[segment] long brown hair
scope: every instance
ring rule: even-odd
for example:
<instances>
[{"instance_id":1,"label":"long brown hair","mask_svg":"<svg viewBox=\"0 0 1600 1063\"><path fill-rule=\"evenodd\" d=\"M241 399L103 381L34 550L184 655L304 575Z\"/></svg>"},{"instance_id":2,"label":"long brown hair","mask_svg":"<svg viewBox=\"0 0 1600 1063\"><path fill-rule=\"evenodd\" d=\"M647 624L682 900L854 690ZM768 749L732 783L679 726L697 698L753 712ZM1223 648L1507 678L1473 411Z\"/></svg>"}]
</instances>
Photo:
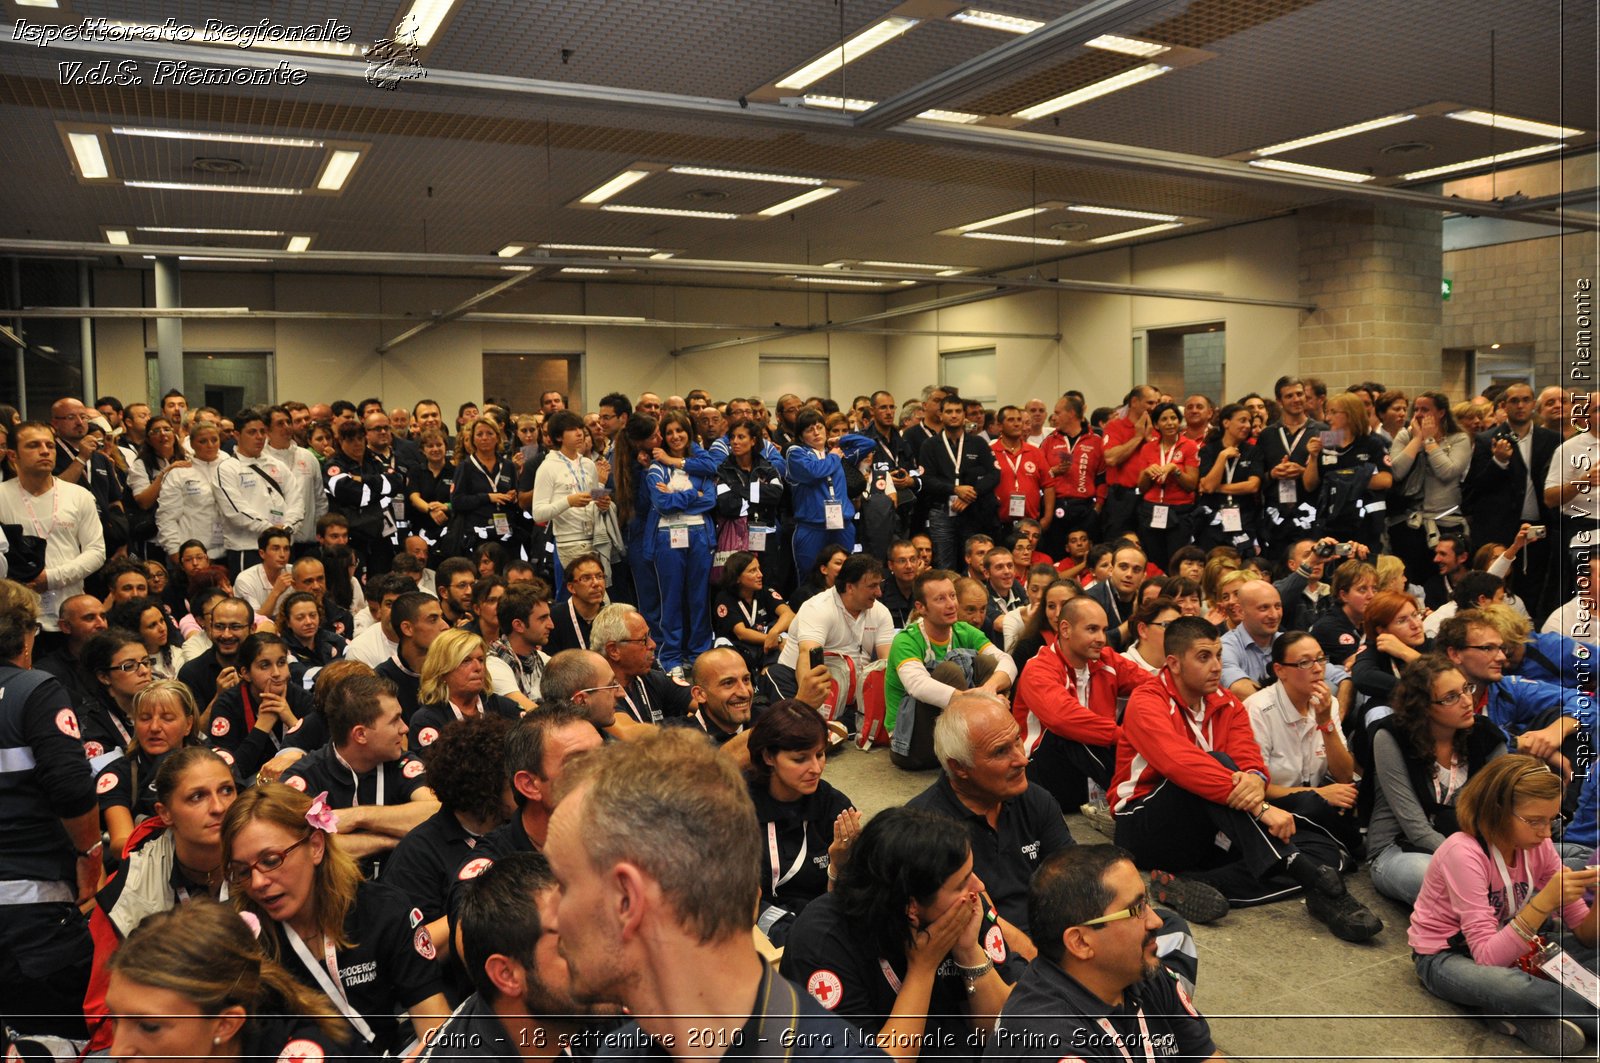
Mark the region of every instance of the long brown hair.
<instances>
[{"instance_id":1,"label":"long brown hair","mask_svg":"<svg viewBox=\"0 0 1600 1063\"><path fill-rule=\"evenodd\" d=\"M619 526L624 532L633 515L634 499L634 479L639 473L636 457L642 447L655 436L659 426L656 419L647 415L635 413L630 415L617 439L612 467L614 480L613 502Z\"/></svg>"},{"instance_id":2,"label":"long brown hair","mask_svg":"<svg viewBox=\"0 0 1600 1063\"><path fill-rule=\"evenodd\" d=\"M1403 669L1392 695L1392 707L1415 755L1430 760L1435 754L1434 741L1430 728L1430 712L1433 700L1432 683L1436 677L1449 672L1460 672L1459 668L1442 654L1426 654L1413 661ZM1454 754L1464 761L1467 753L1467 737L1470 731L1457 729L1453 737Z\"/></svg>"}]
</instances>

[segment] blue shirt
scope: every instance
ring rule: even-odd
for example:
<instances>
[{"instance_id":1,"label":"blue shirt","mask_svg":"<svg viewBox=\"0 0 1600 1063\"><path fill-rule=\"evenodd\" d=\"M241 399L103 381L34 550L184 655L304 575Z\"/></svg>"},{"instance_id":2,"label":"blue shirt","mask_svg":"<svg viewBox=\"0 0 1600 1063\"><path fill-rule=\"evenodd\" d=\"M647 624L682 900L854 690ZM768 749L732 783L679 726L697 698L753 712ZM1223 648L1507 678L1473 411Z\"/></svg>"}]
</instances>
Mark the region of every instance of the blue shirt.
<instances>
[{"instance_id":1,"label":"blue shirt","mask_svg":"<svg viewBox=\"0 0 1600 1063\"><path fill-rule=\"evenodd\" d=\"M1583 729L1592 733L1596 722L1595 697L1587 693L1555 684L1514 676L1505 676L1500 681L1489 684L1485 713L1511 737L1515 737L1536 726L1545 726L1549 721L1540 720L1551 710L1558 709L1561 715L1573 717Z\"/></svg>"}]
</instances>

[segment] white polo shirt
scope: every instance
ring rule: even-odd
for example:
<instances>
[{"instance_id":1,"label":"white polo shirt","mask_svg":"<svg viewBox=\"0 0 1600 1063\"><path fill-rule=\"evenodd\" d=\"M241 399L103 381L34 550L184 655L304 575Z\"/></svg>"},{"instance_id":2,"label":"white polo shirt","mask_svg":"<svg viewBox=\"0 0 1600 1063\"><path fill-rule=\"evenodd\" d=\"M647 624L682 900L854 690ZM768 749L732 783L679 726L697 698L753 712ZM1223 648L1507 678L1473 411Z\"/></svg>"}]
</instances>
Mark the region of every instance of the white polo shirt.
<instances>
[{"instance_id":1,"label":"white polo shirt","mask_svg":"<svg viewBox=\"0 0 1600 1063\"><path fill-rule=\"evenodd\" d=\"M881 656L886 659L896 631L891 614L881 602L876 600L858 616L852 618L844 606L837 589L830 589L807 600L798 611L780 656L779 663L792 669L796 667L800 643L807 642L821 646L823 651L864 657L871 662Z\"/></svg>"},{"instance_id":2,"label":"white polo shirt","mask_svg":"<svg viewBox=\"0 0 1600 1063\"><path fill-rule=\"evenodd\" d=\"M1329 781L1323 733L1318 728L1314 712L1302 716L1289 699L1281 683L1274 683L1250 696L1244 704L1269 774L1270 781L1281 786L1320 786ZM1340 727L1339 706L1336 699L1329 719L1334 727ZM1330 690L1336 685L1330 681Z\"/></svg>"}]
</instances>

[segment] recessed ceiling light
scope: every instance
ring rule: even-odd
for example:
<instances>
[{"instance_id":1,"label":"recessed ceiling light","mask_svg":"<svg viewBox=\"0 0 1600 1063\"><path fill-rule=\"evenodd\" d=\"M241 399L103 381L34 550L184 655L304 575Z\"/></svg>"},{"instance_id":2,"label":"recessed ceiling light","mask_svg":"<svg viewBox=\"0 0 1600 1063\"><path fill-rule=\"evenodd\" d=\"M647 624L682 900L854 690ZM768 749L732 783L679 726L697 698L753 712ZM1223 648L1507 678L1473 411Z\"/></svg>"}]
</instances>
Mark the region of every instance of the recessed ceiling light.
<instances>
[{"instance_id":1,"label":"recessed ceiling light","mask_svg":"<svg viewBox=\"0 0 1600 1063\"><path fill-rule=\"evenodd\" d=\"M1456 120L1548 138L1565 139L1581 134L1582 130L1526 119L1502 115L1482 110L1469 109L1449 113L1448 117Z\"/></svg>"},{"instance_id":2,"label":"recessed ceiling light","mask_svg":"<svg viewBox=\"0 0 1600 1063\"><path fill-rule=\"evenodd\" d=\"M331 152L325 168L318 180L316 186L319 190L330 191L340 191L362 155L359 150L337 149Z\"/></svg>"},{"instance_id":3,"label":"recessed ceiling light","mask_svg":"<svg viewBox=\"0 0 1600 1063\"><path fill-rule=\"evenodd\" d=\"M1100 244L1147 235L1176 228L1182 227L1182 223L1175 222L1155 225L1096 238L1087 241L1092 244Z\"/></svg>"},{"instance_id":4,"label":"recessed ceiling light","mask_svg":"<svg viewBox=\"0 0 1600 1063\"><path fill-rule=\"evenodd\" d=\"M513 272L532 272L536 267L528 265L502 265L500 269Z\"/></svg>"},{"instance_id":5,"label":"recessed ceiling light","mask_svg":"<svg viewBox=\"0 0 1600 1063\"><path fill-rule=\"evenodd\" d=\"M112 128L112 132L120 135L151 138L236 143L260 145L319 149L325 146L324 141L302 138L267 136L193 130L175 130L138 127L117 126Z\"/></svg>"},{"instance_id":6,"label":"recessed ceiling light","mask_svg":"<svg viewBox=\"0 0 1600 1063\"><path fill-rule=\"evenodd\" d=\"M1171 50L1169 46L1113 34L1105 34L1085 42L1085 46L1137 57L1150 58L1160 55Z\"/></svg>"},{"instance_id":7,"label":"recessed ceiling light","mask_svg":"<svg viewBox=\"0 0 1600 1063\"><path fill-rule=\"evenodd\" d=\"M1158 64L1146 64L1104 79L1016 112L1015 117L1028 121L1035 120L1137 84L1169 72L1172 67Z\"/></svg>"},{"instance_id":8,"label":"recessed ceiling light","mask_svg":"<svg viewBox=\"0 0 1600 1063\"><path fill-rule=\"evenodd\" d=\"M1368 173L1361 173L1326 167L1316 166L1275 159L1253 159L1248 162L1252 167L1306 176L1357 183L1372 181L1375 175Z\"/></svg>"},{"instance_id":9,"label":"recessed ceiling light","mask_svg":"<svg viewBox=\"0 0 1600 1063\"><path fill-rule=\"evenodd\" d=\"M105 233L108 243L115 245L120 245L125 246L131 243L128 231L121 229L108 229Z\"/></svg>"},{"instance_id":10,"label":"recessed ceiling light","mask_svg":"<svg viewBox=\"0 0 1600 1063\"><path fill-rule=\"evenodd\" d=\"M1291 140L1255 150L1252 154L1263 157L1281 154L1321 143L1383 128L1412 120L1417 117L1414 113L1402 113L1382 117Z\"/></svg>"},{"instance_id":11,"label":"recessed ceiling light","mask_svg":"<svg viewBox=\"0 0 1600 1063\"><path fill-rule=\"evenodd\" d=\"M677 208L661 208L638 206L608 204L601 206L601 210L611 212L722 220L737 220L740 215L729 212L702 211Z\"/></svg>"},{"instance_id":12,"label":"recessed ceiling light","mask_svg":"<svg viewBox=\"0 0 1600 1063\"><path fill-rule=\"evenodd\" d=\"M79 174L86 179L107 179L110 175L98 134L87 132L68 132L68 140L75 157Z\"/></svg>"},{"instance_id":13,"label":"recessed ceiling light","mask_svg":"<svg viewBox=\"0 0 1600 1063\"><path fill-rule=\"evenodd\" d=\"M686 175L813 186L819 186L824 183L822 179L786 175L693 166L675 166L669 167L669 172Z\"/></svg>"},{"instance_id":14,"label":"recessed ceiling light","mask_svg":"<svg viewBox=\"0 0 1600 1063\"><path fill-rule=\"evenodd\" d=\"M855 112L864 111L876 105L878 101L858 98L844 98L836 96L812 94L808 94L802 97L802 102L807 106L821 109L840 110Z\"/></svg>"},{"instance_id":15,"label":"recessed ceiling light","mask_svg":"<svg viewBox=\"0 0 1600 1063\"><path fill-rule=\"evenodd\" d=\"M1069 241L1059 239L974 231L960 233L962 237L999 241L1050 246L1066 246Z\"/></svg>"},{"instance_id":16,"label":"recessed ceiling light","mask_svg":"<svg viewBox=\"0 0 1600 1063\"><path fill-rule=\"evenodd\" d=\"M310 246L312 238L308 235L297 235L290 238L286 247L287 251L293 253L302 253L308 250Z\"/></svg>"},{"instance_id":17,"label":"recessed ceiling light","mask_svg":"<svg viewBox=\"0 0 1600 1063\"><path fill-rule=\"evenodd\" d=\"M884 282L873 280L865 280L837 277L793 276L795 277L789 278L801 283L878 288L885 287Z\"/></svg>"},{"instance_id":18,"label":"recessed ceiling light","mask_svg":"<svg viewBox=\"0 0 1600 1063\"><path fill-rule=\"evenodd\" d=\"M999 13L969 8L950 15L950 20L969 25L1016 34L1027 34L1042 27L1045 23L1041 21Z\"/></svg>"},{"instance_id":19,"label":"recessed ceiling light","mask_svg":"<svg viewBox=\"0 0 1600 1063\"><path fill-rule=\"evenodd\" d=\"M1483 157L1406 174L1402 176L1402 180L1420 180L1457 171L1504 163L1560 150L1564 145L1557 143L1549 143L1495 155Z\"/></svg>"},{"instance_id":20,"label":"recessed ceiling light","mask_svg":"<svg viewBox=\"0 0 1600 1063\"><path fill-rule=\"evenodd\" d=\"M1041 207L1030 207L970 223L956 227L955 232L965 235L974 230L985 229L1035 215L1043 212L1049 208Z\"/></svg>"},{"instance_id":21,"label":"recessed ceiling light","mask_svg":"<svg viewBox=\"0 0 1600 1063\"><path fill-rule=\"evenodd\" d=\"M540 249L549 250L609 252L620 253L647 254L658 250L652 247L582 244L568 243L542 243L537 245Z\"/></svg>"},{"instance_id":22,"label":"recessed ceiling light","mask_svg":"<svg viewBox=\"0 0 1600 1063\"><path fill-rule=\"evenodd\" d=\"M909 30L918 23L918 19L899 16L890 16L866 28L797 70L774 83L777 88L803 89Z\"/></svg>"},{"instance_id":23,"label":"recessed ceiling light","mask_svg":"<svg viewBox=\"0 0 1600 1063\"><path fill-rule=\"evenodd\" d=\"M137 231L170 234L217 235L263 237L275 238L284 235L283 231L273 230L245 229L174 227L154 227L136 226Z\"/></svg>"},{"instance_id":24,"label":"recessed ceiling light","mask_svg":"<svg viewBox=\"0 0 1600 1063\"><path fill-rule=\"evenodd\" d=\"M767 217L779 216L835 194L842 190L837 187L818 187L764 209L758 212L760 216Z\"/></svg>"},{"instance_id":25,"label":"recessed ceiling light","mask_svg":"<svg viewBox=\"0 0 1600 1063\"><path fill-rule=\"evenodd\" d=\"M496 252L497 256L502 257L513 257L520 254L526 249L524 244L507 244Z\"/></svg>"},{"instance_id":26,"label":"recessed ceiling light","mask_svg":"<svg viewBox=\"0 0 1600 1063\"><path fill-rule=\"evenodd\" d=\"M649 176L652 171L640 170L627 170L610 179L587 194L580 198L579 202L585 204L597 204L602 203L641 180Z\"/></svg>"},{"instance_id":27,"label":"recessed ceiling light","mask_svg":"<svg viewBox=\"0 0 1600 1063\"><path fill-rule=\"evenodd\" d=\"M964 124L972 124L982 121L985 115L941 109L931 109L918 113L918 118L936 121Z\"/></svg>"},{"instance_id":28,"label":"recessed ceiling light","mask_svg":"<svg viewBox=\"0 0 1600 1063\"><path fill-rule=\"evenodd\" d=\"M611 270L604 268L578 267L564 267L559 272L566 274L597 275L609 274Z\"/></svg>"},{"instance_id":29,"label":"recessed ceiling light","mask_svg":"<svg viewBox=\"0 0 1600 1063\"><path fill-rule=\"evenodd\" d=\"M900 262L876 260L864 260L859 264L868 266L886 269L925 270L937 272L941 275L952 275L965 271L960 267L939 264Z\"/></svg>"},{"instance_id":30,"label":"recessed ceiling light","mask_svg":"<svg viewBox=\"0 0 1600 1063\"><path fill-rule=\"evenodd\" d=\"M426 47L431 41L454 5L455 0L415 0L399 24L404 29L408 43L412 41L419 47Z\"/></svg>"},{"instance_id":31,"label":"recessed ceiling light","mask_svg":"<svg viewBox=\"0 0 1600 1063\"><path fill-rule=\"evenodd\" d=\"M178 182L133 180L126 180L122 183L127 187L179 191L198 191L272 195L288 195L295 196L303 194L303 189L282 187L209 184Z\"/></svg>"},{"instance_id":32,"label":"recessed ceiling light","mask_svg":"<svg viewBox=\"0 0 1600 1063\"><path fill-rule=\"evenodd\" d=\"M1085 205L1074 205L1068 207L1068 211L1083 213L1164 222L1175 222L1179 220L1179 216L1159 213Z\"/></svg>"}]
</instances>

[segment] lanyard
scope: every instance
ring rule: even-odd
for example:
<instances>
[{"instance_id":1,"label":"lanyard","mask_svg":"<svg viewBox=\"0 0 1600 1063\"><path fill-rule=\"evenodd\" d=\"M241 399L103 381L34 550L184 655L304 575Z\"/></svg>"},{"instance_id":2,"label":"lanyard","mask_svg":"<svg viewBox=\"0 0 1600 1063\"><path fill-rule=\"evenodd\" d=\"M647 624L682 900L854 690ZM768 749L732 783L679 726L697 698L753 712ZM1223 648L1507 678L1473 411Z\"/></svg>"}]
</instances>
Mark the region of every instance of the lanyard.
<instances>
[{"instance_id":1,"label":"lanyard","mask_svg":"<svg viewBox=\"0 0 1600 1063\"><path fill-rule=\"evenodd\" d=\"M1188 707L1173 699L1172 703L1176 705L1190 731L1194 734L1198 747L1208 753L1214 750L1210 734L1212 721L1209 717L1203 717L1204 729L1200 723L1196 722ZM1202 713L1204 713L1204 705L1202 701Z\"/></svg>"},{"instance_id":2,"label":"lanyard","mask_svg":"<svg viewBox=\"0 0 1600 1063\"><path fill-rule=\"evenodd\" d=\"M1128 1063L1132 1063L1132 1056L1123 1045L1123 1039L1107 1018L1096 1019L1097 1024ZM1136 1008L1135 1014L1143 1044L1143 1053L1147 1063L1154 1063L1154 1057L1148 1028L1142 1008Z\"/></svg>"},{"instance_id":3,"label":"lanyard","mask_svg":"<svg viewBox=\"0 0 1600 1063\"><path fill-rule=\"evenodd\" d=\"M634 681L638 683L638 692L650 719L646 719L640 712L626 686L622 696L629 706L630 712L638 722L644 723L659 722L661 718L651 704L643 680L639 678Z\"/></svg>"},{"instance_id":4,"label":"lanyard","mask_svg":"<svg viewBox=\"0 0 1600 1063\"><path fill-rule=\"evenodd\" d=\"M1455 757L1447 769L1447 776L1442 786L1438 773L1438 766L1436 765L1432 783L1438 804L1443 807L1460 787L1461 783L1458 779L1458 761Z\"/></svg>"},{"instance_id":5,"label":"lanyard","mask_svg":"<svg viewBox=\"0 0 1600 1063\"><path fill-rule=\"evenodd\" d=\"M1158 466L1164 466L1169 463L1179 450L1181 444L1176 441L1170 449L1164 451L1157 441L1158 461ZM1166 501L1167 483L1164 479L1161 485L1160 496L1163 503Z\"/></svg>"},{"instance_id":6,"label":"lanyard","mask_svg":"<svg viewBox=\"0 0 1600 1063\"><path fill-rule=\"evenodd\" d=\"M350 1004L340 977L335 950L325 934L323 940L325 965L317 961L308 947L293 928L286 924L280 924L294 951L324 992L369 1045L376 1040L376 1035L361 1014Z\"/></svg>"},{"instance_id":7,"label":"lanyard","mask_svg":"<svg viewBox=\"0 0 1600 1063\"><path fill-rule=\"evenodd\" d=\"M1292 461L1292 453L1298 446L1309 426L1309 419L1306 424L1302 425L1291 442L1282 424L1277 431L1284 448L1284 458Z\"/></svg>"},{"instance_id":8,"label":"lanyard","mask_svg":"<svg viewBox=\"0 0 1600 1063\"><path fill-rule=\"evenodd\" d=\"M1022 455L1020 446L1017 455L1014 461L1010 459L1010 452L1002 446L1000 452L1000 456L1006 463L1012 473L1012 478L1014 489L1018 479Z\"/></svg>"},{"instance_id":9,"label":"lanyard","mask_svg":"<svg viewBox=\"0 0 1600 1063\"><path fill-rule=\"evenodd\" d=\"M352 798L352 806L359 806L359 792L360 778L353 767L334 749L333 753L336 760L351 773L354 785L354 790ZM385 788L385 773L381 764L376 770L376 784L374 805L379 806L384 805Z\"/></svg>"},{"instance_id":10,"label":"lanyard","mask_svg":"<svg viewBox=\"0 0 1600 1063\"><path fill-rule=\"evenodd\" d=\"M883 975L893 991L897 994L900 992L902 983L900 979L896 976L892 968L886 959L880 958L878 962Z\"/></svg>"},{"instance_id":11,"label":"lanyard","mask_svg":"<svg viewBox=\"0 0 1600 1063\"><path fill-rule=\"evenodd\" d=\"M491 492L498 493L499 482L502 469L501 464L497 462L494 473L491 474L475 456L470 456L469 460L485 477L489 484Z\"/></svg>"},{"instance_id":12,"label":"lanyard","mask_svg":"<svg viewBox=\"0 0 1600 1063\"><path fill-rule=\"evenodd\" d=\"M480 717L485 714L481 696L477 696L474 702L474 717ZM447 703L451 709L457 721L461 721L467 718L458 706L447 700Z\"/></svg>"},{"instance_id":13,"label":"lanyard","mask_svg":"<svg viewBox=\"0 0 1600 1063\"><path fill-rule=\"evenodd\" d=\"M966 436L964 431L956 449L952 451L948 439L948 433L941 432L940 436L942 444L953 464L954 484L960 486L961 463L963 459Z\"/></svg>"},{"instance_id":14,"label":"lanyard","mask_svg":"<svg viewBox=\"0 0 1600 1063\"><path fill-rule=\"evenodd\" d=\"M1505 921L1509 922L1517 907L1513 890L1513 883L1510 872L1497 846L1489 845L1490 853L1497 872L1504 886ZM1531 876L1524 880L1531 894L1532 889L1531 874L1526 857L1523 861L1523 870Z\"/></svg>"},{"instance_id":15,"label":"lanyard","mask_svg":"<svg viewBox=\"0 0 1600 1063\"><path fill-rule=\"evenodd\" d=\"M575 603L570 597L568 603L569 616L571 620L576 640L580 649L585 650L589 648L580 623L575 606Z\"/></svg>"},{"instance_id":16,"label":"lanyard","mask_svg":"<svg viewBox=\"0 0 1600 1063\"><path fill-rule=\"evenodd\" d=\"M587 482L583 473L580 455L576 469L572 462L568 460L562 452L558 451L553 456L559 458L573 476L577 489L580 493L585 491Z\"/></svg>"},{"instance_id":17,"label":"lanyard","mask_svg":"<svg viewBox=\"0 0 1600 1063\"><path fill-rule=\"evenodd\" d=\"M52 506L50 526L47 530L40 521L34 507L32 497L25 491L21 492L24 505L38 537L47 539L56 528L58 519L60 491L56 489L56 485L52 482L51 492L52 498Z\"/></svg>"},{"instance_id":18,"label":"lanyard","mask_svg":"<svg viewBox=\"0 0 1600 1063\"><path fill-rule=\"evenodd\" d=\"M761 630L757 623L760 611L758 602L752 601L748 610L742 599L735 598L741 612L745 618L748 626L755 630Z\"/></svg>"},{"instance_id":19,"label":"lanyard","mask_svg":"<svg viewBox=\"0 0 1600 1063\"><path fill-rule=\"evenodd\" d=\"M775 895L777 890L795 876L802 867L808 852L808 830L802 823L802 843L798 855L788 869L780 874L781 864L778 846L776 823L768 822L768 844L772 867L772 890Z\"/></svg>"}]
</instances>

